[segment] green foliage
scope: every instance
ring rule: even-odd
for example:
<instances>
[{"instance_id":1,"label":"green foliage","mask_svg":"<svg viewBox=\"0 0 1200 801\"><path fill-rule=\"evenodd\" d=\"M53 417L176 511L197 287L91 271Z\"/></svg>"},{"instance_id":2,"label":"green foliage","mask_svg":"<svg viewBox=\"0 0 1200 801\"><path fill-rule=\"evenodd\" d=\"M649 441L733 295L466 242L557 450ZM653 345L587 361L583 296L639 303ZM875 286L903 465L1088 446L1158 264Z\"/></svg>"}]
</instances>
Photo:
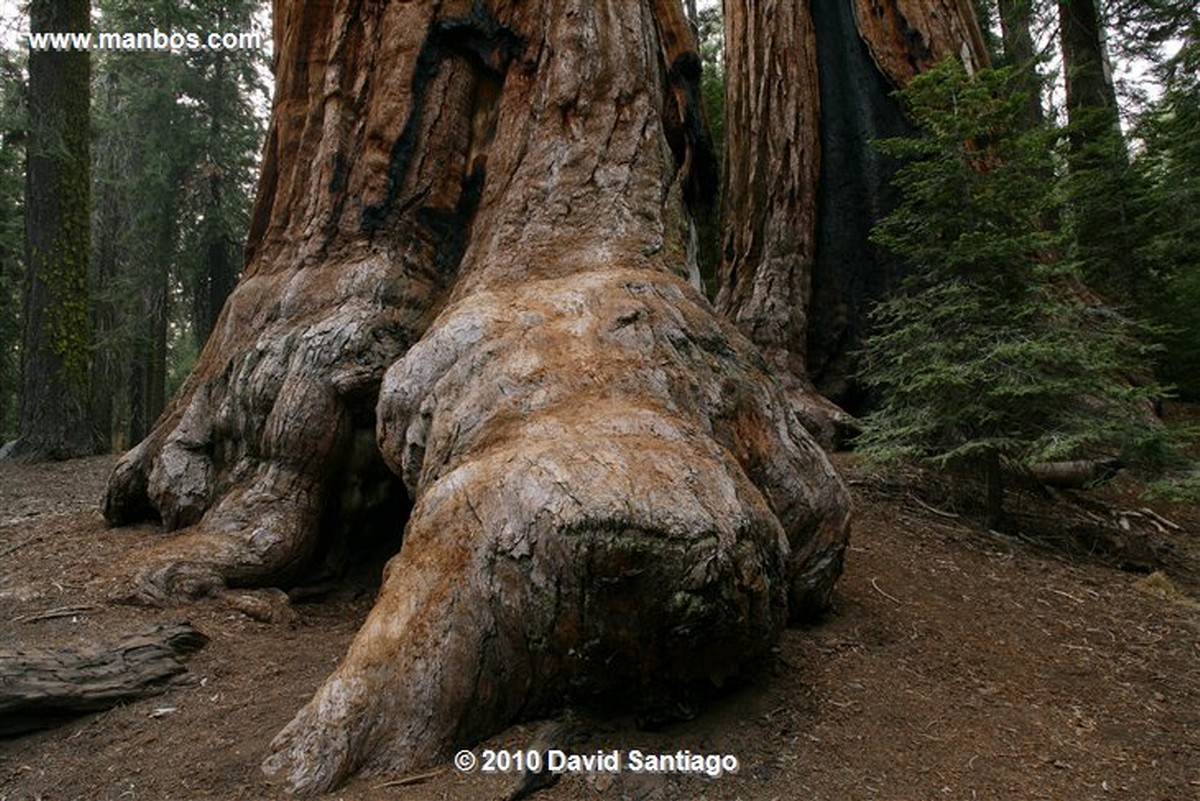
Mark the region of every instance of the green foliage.
<instances>
[{"instance_id":1,"label":"green foliage","mask_svg":"<svg viewBox=\"0 0 1200 801\"><path fill-rule=\"evenodd\" d=\"M1169 473L1162 478L1149 485L1146 492L1147 497L1165 500L1177 503L1200 503L1200 464L1193 462Z\"/></svg>"},{"instance_id":2,"label":"green foliage","mask_svg":"<svg viewBox=\"0 0 1200 801\"><path fill-rule=\"evenodd\" d=\"M997 454L1017 463L1148 452L1158 445L1163 430L1151 418L1148 405L1162 393L1155 385L1135 386L1130 377L1146 372L1150 356L1137 326L1089 292L1079 278L1078 265L1067 260L1063 234L1053 224L1062 209L1053 155L1060 137L1055 131L1028 127L1025 98L1012 90L1009 70L984 70L969 78L955 61L948 61L911 82L901 96L926 136L880 143L885 153L906 159L895 180L904 200L876 229L873 238L903 260L910 270L898 293L877 305L863 356L863 380L882 402L866 420L858 446L879 458L915 457L944 466L979 463Z\"/></svg>"},{"instance_id":3,"label":"green foliage","mask_svg":"<svg viewBox=\"0 0 1200 801\"><path fill-rule=\"evenodd\" d=\"M703 69L701 83L701 98L710 123L714 144L723 159L725 131L725 104L724 35L722 10L718 5L699 10L698 19L698 43Z\"/></svg>"}]
</instances>

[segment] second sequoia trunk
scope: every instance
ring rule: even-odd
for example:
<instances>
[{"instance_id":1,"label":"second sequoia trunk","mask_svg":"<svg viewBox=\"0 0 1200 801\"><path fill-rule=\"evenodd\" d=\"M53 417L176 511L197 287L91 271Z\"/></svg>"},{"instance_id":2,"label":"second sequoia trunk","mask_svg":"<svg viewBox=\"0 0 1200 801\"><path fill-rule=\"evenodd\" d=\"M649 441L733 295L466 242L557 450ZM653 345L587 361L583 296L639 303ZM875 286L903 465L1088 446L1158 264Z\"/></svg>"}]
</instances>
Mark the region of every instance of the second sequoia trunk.
<instances>
[{"instance_id":1,"label":"second sequoia trunk","mask_svg":"<svg viewBox=\"0 0 1200 801\"><path fill-rule=\"evenodd\" d=\"M246 273L227 304L192 376L150 436L122 459L110 483L105 513L116 524L153 514L182 532L144 555L132 576L135 593L147 599L220 592L225 586L296 582L359 513L403 543L387 567L377 603L342 664L275 742L266 770L299 792L323 791L355 772L406 771L427 765L515 720L566 703L611 696L651 711L720 682L768 652L784 623L822 610L841 568L850 515L846 491L749 342L716 315L691 282L691 209L713 191L711 150L698 106L699 63L681 7L673 0L365 4L277 2L277 96Z\"/></svg>"},{"instance_id":2,"label":"second sequoia trunk","mask_svg":"<svg viewBox=\"0 0 1200 801\"><path fill-rule=\"evenodd\" d=\"M894 208L897 198L889 183L896 166L874 149L874 140L915 134L891 93L921 71L945 57L962 58L972 68L986 64L986 50L970 4L964 0L842 0L835 2L758 3L751 0L725 0L728 137L726 220L718 307L757 344L782 376L805 423L823 437L835 439L845 420L838 410L813 398L812 387L852 411L862 402L855 384L853 354L860 345L869 307L897 284L898 265L868 239L873 225Z\"/></svg>"}]
</instances>

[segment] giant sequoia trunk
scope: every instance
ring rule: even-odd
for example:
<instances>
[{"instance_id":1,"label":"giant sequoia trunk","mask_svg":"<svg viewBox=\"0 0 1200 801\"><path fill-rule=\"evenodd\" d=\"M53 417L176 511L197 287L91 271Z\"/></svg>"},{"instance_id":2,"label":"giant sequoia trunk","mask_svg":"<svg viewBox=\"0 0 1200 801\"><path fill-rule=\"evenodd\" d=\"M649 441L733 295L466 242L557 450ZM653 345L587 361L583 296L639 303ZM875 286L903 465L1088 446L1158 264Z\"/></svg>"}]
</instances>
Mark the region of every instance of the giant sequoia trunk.
<instances>
[{"instance_id":1,"label":"giant sequoia trunk","mask_svg":"<svg viewBox=\"0 0 1200 801\"><path fill-rule=\"evenodd\" d=\"M891 92L944 57L962 58L972 69L987 63L986 48L968 0L842 0L831 2L758 3L751 0L726 0L727 205L718 308L758 345L784 380L805 424L824 438L835 439L848 421L838 410L813 398L810 387L850 409L859 407L853 354L859 347L869 308L897 283L899 266L868 239L873 225L893 209L898 199L890 184L896 165L875 151L876 139L914 134Z\"/></svg>"},{"instance_id":2,"label":"giant sequoia trunk","mask_svg":"<svg viewBox=\"0 0 1200 801\"><path fill-rule=\"evenodd\" d=\"M649 708L720 682L769 650L784 622L822 610L840 570L848 523L847 493L751 344L718 316L689 281L691 204L711 191L711 151L697 105L698 59L678 0L558 0L375 4L276 2L277 93L245 275L226 305L193 373L148 438L123 457L110 481L105 514L114 525L157 514L168 529L183 528L134 565L134 592L146 599L209 594L229 585L288 584L302 579L337 531L356 530L353 514L393 510L381 521L401 548L388 565L376 605L340 667L276 740L265 769L299 791L328 789L355 771L409 770L442 759L454 748L557 704L610 695Z\"/></svg>"}]
</instances>

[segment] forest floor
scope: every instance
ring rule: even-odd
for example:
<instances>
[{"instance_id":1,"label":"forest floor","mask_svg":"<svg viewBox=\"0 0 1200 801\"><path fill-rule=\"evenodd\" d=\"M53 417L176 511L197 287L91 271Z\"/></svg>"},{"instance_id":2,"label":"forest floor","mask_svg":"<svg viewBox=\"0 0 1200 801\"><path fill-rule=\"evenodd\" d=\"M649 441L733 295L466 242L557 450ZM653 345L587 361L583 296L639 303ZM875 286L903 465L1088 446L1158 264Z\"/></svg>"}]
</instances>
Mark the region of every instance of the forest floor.
<instances>
[{"instance_id":1,"label":"forest floor","mask_svg":"<svg viewBox=\"0 0 1200 801\"><path fill-rule=\"evenodd\" d=\"M1010 534L990 533L971 522L952 489L939 493L917 478L871 472L849 456L837 458L857 498L853 540L833 611L818 625L786 631L773 665L702 709L697 718L651 732L624 718L591 721L579 754L611 749L734 755L740 770L717 777L620 773L569 775L534 799L798 799L920 801L939 799L1121 799L1180 801L1200 796L1200 509L1144 500L1124 475L1080 504L1033 493L1015 493L1008 502L1017 526ZM162 534L153 526L106 530L97 507L112 457L55 464L0 466L0 648L74 646L115 639L160 622L188 620L212 639L189 663L185 679L159 696L80 718L54 729L0 742L0 799L267 799L283 797L258 771L271 739L333 669L371 605L371 592L349 588L319 602L282 606L249 594L161 610L109 603L113 566ZM361 777L330 799L503 799L519 781L516 775L461 774L449 766L420 777ZM539 727L534 723L514 727L477 748L524 748Z\"/></svg>"}]
</instances>

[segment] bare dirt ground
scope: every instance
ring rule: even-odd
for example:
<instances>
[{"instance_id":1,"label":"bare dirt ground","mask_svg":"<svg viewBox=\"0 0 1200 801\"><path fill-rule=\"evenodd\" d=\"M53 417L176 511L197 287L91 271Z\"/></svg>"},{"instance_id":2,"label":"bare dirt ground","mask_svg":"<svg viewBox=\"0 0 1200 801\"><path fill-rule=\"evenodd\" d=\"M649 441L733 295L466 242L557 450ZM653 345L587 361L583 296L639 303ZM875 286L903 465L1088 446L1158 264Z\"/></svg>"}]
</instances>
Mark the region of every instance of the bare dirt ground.
<instances>
[{"instance_id":1,"label":"bare dirt ground","mask_svg":"<svg viewBox=\"0 0 1200 801\"><path fill-rule=\"evenodd\" d=\"M1031 497L1010 502L1020 526L1013 536L986 532L955 513L952 496L920 495L905 481L868 472L848 456L838 459L857 496L854 539L834 610L820 625L787 631L774 663L701 710L696 718L651 733L623 718L589 721L579 754L611 749L734 755L740 770L723 776L624 774L569 775L535 799L874 799L926 801L933 799L1200 799L1200 509L1143 501L1123 479L1099 495L1123 516ZM271 799L283 795L265 782L258 768L272 738L333 668L370 606L370 593L350 588L322 601L288 607L237 597L162 610L111 603L112 575L129 553L162 535L153 525L106 531L97 508L111 457L56 464L0 467L0 648L78 645L117 638L160 622L189 620L212 639L190 662L186 678L163 694L20 738L0 740L0 799ZM461 773L449 766L419 777L362 777L329 799L494 799L508 797L518 776ZM531 721L476 748L525 748L538 727ZM1104 514L1115 525L1097 535Z\"/></svg>"}]
</instances>

